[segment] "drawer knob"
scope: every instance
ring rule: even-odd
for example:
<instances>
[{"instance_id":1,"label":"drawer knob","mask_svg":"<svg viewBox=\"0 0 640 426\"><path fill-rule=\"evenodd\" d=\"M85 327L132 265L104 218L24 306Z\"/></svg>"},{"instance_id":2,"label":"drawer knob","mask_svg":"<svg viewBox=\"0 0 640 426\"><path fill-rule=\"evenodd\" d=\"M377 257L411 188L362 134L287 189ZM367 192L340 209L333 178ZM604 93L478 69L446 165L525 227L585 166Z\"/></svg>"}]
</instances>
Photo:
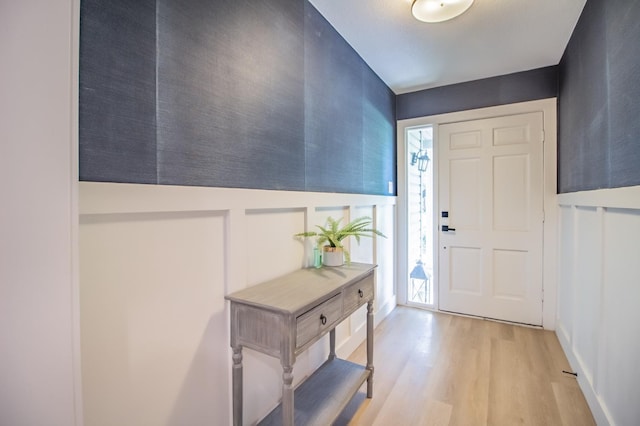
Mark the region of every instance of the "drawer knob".
<instances>
[{"instance_id":1,"label":"drawer knob","mask_svg":"<svg viewBox=\"0 0 640 426\"><path fill-rule=\"evenodd\" d=\"M323 314L321 314L320 319L322 325L326 325L327 319L327 317Z\"/></svg>"},{"instance_id":2,"label":"drawer knob","mask_svg":"<svg viewBox=\"0 0 640 426\"><path fill-rule=\"evenodd\" d=\"M360 289L358 289L358 293L361 299L362 297L363 299L364 294L362 290Z\"/></svg>"}]
</instances>

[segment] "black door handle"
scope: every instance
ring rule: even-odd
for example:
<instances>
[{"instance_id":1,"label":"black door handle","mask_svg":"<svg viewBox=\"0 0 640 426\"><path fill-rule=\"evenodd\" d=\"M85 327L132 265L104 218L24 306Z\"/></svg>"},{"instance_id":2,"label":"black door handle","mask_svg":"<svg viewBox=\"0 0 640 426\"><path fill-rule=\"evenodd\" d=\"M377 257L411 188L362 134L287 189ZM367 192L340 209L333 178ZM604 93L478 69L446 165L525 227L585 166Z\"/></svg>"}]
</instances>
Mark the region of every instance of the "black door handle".
<instances>
[{"instance_id":1,"label":"black door handle","mask_svg":"<svg viewBox=\"0 0 640 426\"><path fill-rule=\"evenodd\" d=\"M363 298L364 295L362 290L360 289L359 288L358 293L361 299L362 298Z\"/></svg>"},{"instance_id":2,"label":"black door handle","mask_svg":"<svg viewBox=\"0 0 640 426\"><path fill-rule=\"evenodd\" d=\"M321 314L320 319L322 325L326 325L327 319L327 317L323 314Z\"/></svg>"},{"instance_id":3,"label":"black door handle","mask_svg":"<svg viewBox=\"0 0 640 426\"><path fill-rule=\"evenodd\" d=\"M442 232L455 231L457 230L454 228L452 228L446 225L442 225Z\"/></svg>"}]
</instances>

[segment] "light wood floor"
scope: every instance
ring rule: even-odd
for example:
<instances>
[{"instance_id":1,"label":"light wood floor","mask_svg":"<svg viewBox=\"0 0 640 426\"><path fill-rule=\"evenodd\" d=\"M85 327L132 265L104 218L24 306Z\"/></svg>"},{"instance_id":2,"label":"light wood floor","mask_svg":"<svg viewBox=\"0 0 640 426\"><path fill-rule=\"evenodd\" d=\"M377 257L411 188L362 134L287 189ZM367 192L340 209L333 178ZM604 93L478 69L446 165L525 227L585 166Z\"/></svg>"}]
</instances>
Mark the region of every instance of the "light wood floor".
<instances>
[{"instance_id":1,"label":"light wood floor","mask_svg":"<svg viewBox=\"0 0 640 426\"><path fill-rule=\"evenodd\" d=\"M398 307L376 328L374 342L374 361L375 369L373 399L366 399L362 391L355 396L336 424L341 425L498 425L591 425L595 423L575 378L561 371L571 369L553 332L484 320L444 314L403 307ZM363 343L349 359L362 364L366 363L366 348Z\"/></svg>"}]
</instances>

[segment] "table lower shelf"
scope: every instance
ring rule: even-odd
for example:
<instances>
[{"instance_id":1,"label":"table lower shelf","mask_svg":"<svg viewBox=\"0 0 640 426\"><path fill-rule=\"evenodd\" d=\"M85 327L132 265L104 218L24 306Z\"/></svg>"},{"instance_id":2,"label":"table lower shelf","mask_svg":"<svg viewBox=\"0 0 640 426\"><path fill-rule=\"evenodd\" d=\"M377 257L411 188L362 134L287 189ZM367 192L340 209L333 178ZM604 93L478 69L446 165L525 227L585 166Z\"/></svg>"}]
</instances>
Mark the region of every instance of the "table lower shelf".
<instances>
[{"instance_id":1,"label":"table lower shelf","mask_svg":"<svg viewBox=\"0 0 640 426\"><path fill-rule=\"evenodd\" d=\"M296 426L309 425L327 426L335 420L368 377L370 373L364 366L336 358L332 360L328 360L300 385L294 391L294 422ZM258 424L265 426L275 425L282 425L282 406L280 405Z\"/></svg>"}]
</instances>

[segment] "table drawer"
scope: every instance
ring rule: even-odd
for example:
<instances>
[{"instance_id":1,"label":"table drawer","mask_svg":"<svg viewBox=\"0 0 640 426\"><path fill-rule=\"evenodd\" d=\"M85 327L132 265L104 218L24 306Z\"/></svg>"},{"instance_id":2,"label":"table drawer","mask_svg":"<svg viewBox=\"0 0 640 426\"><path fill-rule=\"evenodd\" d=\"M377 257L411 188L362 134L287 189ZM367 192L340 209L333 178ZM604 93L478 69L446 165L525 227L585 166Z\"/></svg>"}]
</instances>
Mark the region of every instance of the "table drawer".
<instances>
[{"instance_id":1,"label":"table drawer","mask_svg":"<svg viewBox=\"0 0 640 426\"><path fill-rule=\"evenodd\" d=\"M299 348L332 327L337 321L341 319L342 313L342 294L337 295L299 316L296 321L296 347Z\"/></svg>"},{"instance_id":2,"label":"table drawer","mask_svg":"<svg viewBox=\"0 0 640 426\"><path fill-rule=\"evenodd\" d=\"M347 315L355 310L360 306L373 298L374 292L374 284L373 275L369 275L369 276L359 281L348 286L344 291L344 313Z\"/></svg>"}]
</instances>

